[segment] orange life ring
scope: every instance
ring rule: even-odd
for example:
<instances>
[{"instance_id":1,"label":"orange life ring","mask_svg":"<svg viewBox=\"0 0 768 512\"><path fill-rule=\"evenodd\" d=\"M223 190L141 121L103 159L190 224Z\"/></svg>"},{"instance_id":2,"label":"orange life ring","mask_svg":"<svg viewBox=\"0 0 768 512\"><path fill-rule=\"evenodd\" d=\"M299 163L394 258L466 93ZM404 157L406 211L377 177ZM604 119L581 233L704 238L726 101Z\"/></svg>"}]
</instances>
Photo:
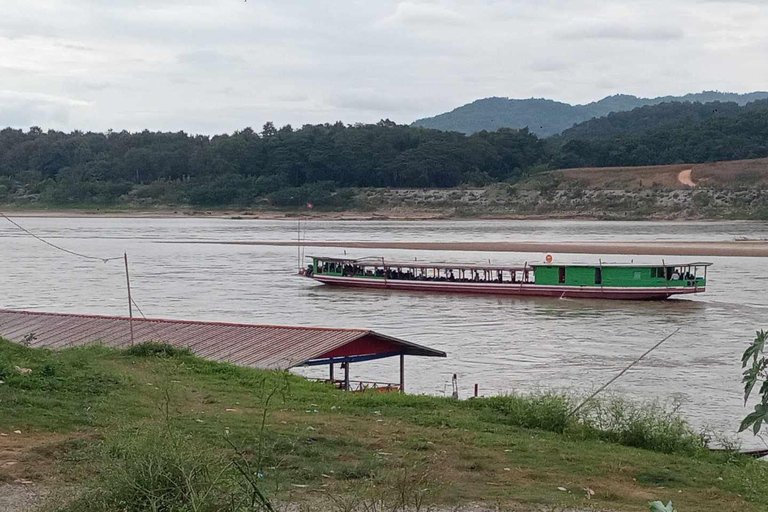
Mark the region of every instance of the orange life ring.
<instances>
[{"instance_id":1,"label":"orange life ring","mask_svg":"<svg viewBox=\"0 0 768 512\"><path fill-rule=\"evenodd\" d=\"M553 259L552 255L551 254L547 254L545 258L546 263L552 263Z\"/></svg>"}]
</instances>

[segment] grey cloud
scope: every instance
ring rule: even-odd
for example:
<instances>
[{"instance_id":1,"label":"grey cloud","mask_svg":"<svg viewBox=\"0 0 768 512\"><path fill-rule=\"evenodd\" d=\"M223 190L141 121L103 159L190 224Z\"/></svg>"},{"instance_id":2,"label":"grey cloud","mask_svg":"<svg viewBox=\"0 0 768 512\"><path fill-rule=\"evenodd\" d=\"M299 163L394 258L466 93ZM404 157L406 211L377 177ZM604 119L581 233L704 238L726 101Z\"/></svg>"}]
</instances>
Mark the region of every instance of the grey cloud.
<instances>
[{"instance_id":1,"label":"grey cloud","mask_svg":"<svg viewBox=\"0 0 768 512\"><path fill-rule=\"evenodd\" d=\"M407 2L400 2L396 7L394 13L380 20L379 24L384 26L395 25L415 26L424 25L430 26L451 25L458 25L464 22L461 16L456 12L439 4L422 2Z\"/></svg>"},{"instance_id":2,"label":"grey cloud","mask_svg":"<svg viewBox=\"0 0 768 512\"><path fill-rule=\"evenodd\" d=\"M539 72L559 72L565 70L569 68L569 64L563 60L557 59L550 59L546 58L534 61L529 67L532 71Z\"/></svg>"},{"instance_id":3,"label":"grey cloud","mask_svg":"<svg viewBox=\"0 0 768 512\"><path fill-rule=\"evenodd\" d=\"M768 4L744 1L727 3L727 24L722 23L725 4L696 0L630 2L623 0L597 4L587 0L341 0L328 3L305 0L259 0L215 2L208 0L79 0L30 2L26 0L2 0L0 11L0 88L17 92L0 98L1 124L25 126L33 124L60 129L181 129L196 133L228 131L269 121L297 126L317 122L374 122L385 116L402 123L450 109L477 98L489 96L527 97L543 95L564 101L583 103L598 99L607 92L625 92L651 96L705 89L751 89L768 82L768 68L754 64L765 52Z\"/></svg>"},{"instance_id":4,"label":"grey cloud","mask_svg":"<svg viewBox=\"0 0 768 512\"><path fill-rule=\"evenodd\" d=\"M563 30L559 35L560 39L573 40L598 39L621 40L647 42L658 41L670 41L684 38L684 32L681 28L646 26L640 27L603 23Z\"/></svg>"},{"instance_id":5,"label":"grey cloud","mask_svg":"<svg viewBox=\"0 0 768 512\"><path fill-rule=\"evenodd\" d=\"M330 99L330 103L334 108L345 110L358 110L370 112L388 112L393 113L410 110L423 102L403 96L389 95L370 90L349 90L335 95Z\"/></svg>"},{"instance_id":6,"label":"grey cloud","mask_svg":"<svg viewBox=\"0 0 768 512\"><path fill-rule=\"evenodd\" d=\"M19 98L14 100L10 100L0 97L0 126L27 127L38 125L44 127L59 126L66 125L69 121L72 107L64 105L42 101L37 101L30 99Z\"/></svg>"},{"instance_id":7,"label":"grey cloud","mask_svg":"<svg viewBox=\"0 0 768 512\"><path fill-rule=\"evenodd\" d=\"M213 50L199 50L197 51L187 52L177 55L177 62L187 65L198 66L209 69L213 67L218 68L223 67L242 66L247 63L242 57L235 55L227 54Z\"/></svg>"}]
</instances>

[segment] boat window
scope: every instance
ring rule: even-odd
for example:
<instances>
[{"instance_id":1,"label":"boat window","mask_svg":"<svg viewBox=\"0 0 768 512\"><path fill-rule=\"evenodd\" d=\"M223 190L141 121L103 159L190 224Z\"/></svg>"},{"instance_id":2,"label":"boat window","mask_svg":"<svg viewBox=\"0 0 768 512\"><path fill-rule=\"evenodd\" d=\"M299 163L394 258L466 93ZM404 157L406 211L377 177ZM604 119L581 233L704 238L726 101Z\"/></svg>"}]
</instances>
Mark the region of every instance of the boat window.
<instances>
[{"instance_id":1,"label":"boat window","mask_svg":"<svg viewBox=\"0 0 768 512\"><path fill-rule=\"evenodd\" d=\"M598 267L596 268L595 269L595 284L602 284L602 268Z\"/></svg>"},{"instance_id":2,"label":"boat window","mask_svg":"<svg viewBox=\"0 0 768 512\"><path fill-rule=\"evenodd\" d=\"M657 277L657 273L658 269L654 267L654 268L651 269L651 276L652 278L656 278Z\"/></svg>"},{"instance_id":3,"label":"boat window","mask_svg":"<svg viewBox=\"0 0 768 512\"><path fill-rule=\"evenodd\" d=\"M566 281L566 267L559 267L559 283L563 285Z\"/></svg>"}]
</instances>

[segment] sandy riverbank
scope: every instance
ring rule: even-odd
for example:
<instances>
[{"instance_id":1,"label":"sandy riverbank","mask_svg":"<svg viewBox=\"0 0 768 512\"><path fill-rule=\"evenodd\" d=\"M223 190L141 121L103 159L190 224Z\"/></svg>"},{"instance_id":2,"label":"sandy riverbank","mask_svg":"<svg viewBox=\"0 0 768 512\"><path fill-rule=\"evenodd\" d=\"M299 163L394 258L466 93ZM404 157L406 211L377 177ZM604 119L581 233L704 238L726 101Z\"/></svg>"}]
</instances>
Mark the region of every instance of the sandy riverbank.
<instances>
[{"instance_id":1,"label":"sandy riverbank","mask_svg":"<svg viewBox=\"0 0 768 512\"><path fill-rule=\"evenodd\" d=\"M319 211L294 212L278 211L209 210L172 210L168 209L148 210L89 210L67 209L14 210L0 207L0 211L10 217L29 218L146 218L150 219L177 218L199 218L245 220L338 220L359 221L374 220L436 220L447 219L458 220L450 215L439 211L428 211L408 210L367 212L347 211L341 212ZM520 216L501 217L501 218L520 219L528 217ZM546 217L530 217L540 220Z\"/></svg>"},{"instance_id":2,"label":"sandy riverbank","mask_svg":"<svg viewBox=\"0 0 768 512\"><path fill-rule=\"evenodd\" d=\"M306 247L327 248L401 249L414 250L449 251L554 253L589 254L694 256L699 257L716 256L761 257L768 256L768 242L762 241L725 242L721 241L699 242L565 242L383 242L308 242L302 245ZM163 243L185 243L274 246L296 246L296 242L240 241L190 241L186 242L159 242Z\"/></svg>"},{"instance_id":3,"label":"sandy riverbank","mask_svg":"<svg viewBox=\"0 0 768 512\"><path fill-rule=\"evenodd\" d=\"M683 220L675 216L665 217L639 218L628 216L607 217L566 211L561 213L533 214L480 213L471 215L459 214L454 210L437 209L433 210L426 210L403 208L377 210L372 212L364 211L300 211L296 212L265 210L179 210L166 209L132 210L38 209L14 210L0 206L0 212L10 217L19 218L107 218L130 219L166 219L175 218L214 219L244 221L251 220L272 220L295 221L299 220L332 221L432 221L440 220L463 221L484 220L537 221L546 220L569 221L637 221L666 222ZM726 220L719 218L700 218L696 221L715 222Z\"/></svg>"}]
</instances>

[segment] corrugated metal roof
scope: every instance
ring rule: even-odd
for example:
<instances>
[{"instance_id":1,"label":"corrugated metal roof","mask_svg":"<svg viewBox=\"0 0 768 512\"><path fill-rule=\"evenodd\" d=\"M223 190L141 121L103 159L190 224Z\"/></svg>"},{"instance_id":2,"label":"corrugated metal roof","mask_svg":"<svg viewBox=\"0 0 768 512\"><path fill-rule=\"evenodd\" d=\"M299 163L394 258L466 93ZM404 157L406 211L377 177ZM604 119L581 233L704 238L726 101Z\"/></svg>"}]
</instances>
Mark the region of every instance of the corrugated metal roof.
<instances>
[{"instance_id":1,"label":"corrugated metal roof","mask_svg":"<svg viewBox=\"0 0 768 512\"><path fill-rule=\"evenodd\" d=\"M134 343L154 341L187 348L200 357L216 361L263 369L286 369L306 363L356 342L364 349L371 346L370 341L382 342L404 354L437 357L445 357L446 353L367 330L282 326L136 318L132 320ZM57 349L92 344L101 344L113 347L128 347L131 343L131 320L124 317L97 316L8 310L0 310L0 337L19 343L31 338L30 346Z\"/></svg>"}]
</instances>

